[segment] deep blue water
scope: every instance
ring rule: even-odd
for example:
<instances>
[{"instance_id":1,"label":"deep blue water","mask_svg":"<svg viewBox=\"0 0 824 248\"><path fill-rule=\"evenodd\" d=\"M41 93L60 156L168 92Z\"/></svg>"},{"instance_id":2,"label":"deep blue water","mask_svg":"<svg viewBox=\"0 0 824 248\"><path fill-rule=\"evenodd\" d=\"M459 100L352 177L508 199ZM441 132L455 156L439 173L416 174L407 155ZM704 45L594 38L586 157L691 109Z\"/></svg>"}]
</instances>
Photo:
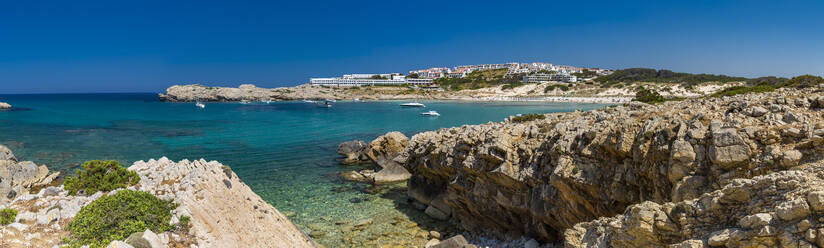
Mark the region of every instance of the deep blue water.
<instances>
[{"instance_id":1,"label":"deep blue water","mask_svg":"<svg viewBox=\"0 0 824 248\"><path fill-rule=\"evenodd\" d=\"M564 103L506 103L424 102L427 108L403 108L398 106L399 102L338 102L331 108L320 108L314 105L301 102L254 103L250 104L228 103L206 103L206 109L196 108L193 103L170 103L157 101L156 94L64 94L42 95L0 95L0 102L7 102L16 107L10 111L0 111L0 143L9 146L20 159L48 165L51 169L70 173L84 161L96 159L113 159L129 165L134 161L165 156L173 160L202 158L219 161L229 166L259 195L282 211L298 213L293 219L299 224L309 222L312 218L354 214L348 200L358 192L343 194L329 190L339 183L329 174L347 169L337 163L336 147L340 142L356 139L369 141L389 131L400 131L411 137L414 133L448 127L502 120L508 116L523 113L567 112L577 109L593 109L604 105ZM428 110L436 110L443 115L439 117L423 117L418 114Z\"/></svg>"}]
</instances>

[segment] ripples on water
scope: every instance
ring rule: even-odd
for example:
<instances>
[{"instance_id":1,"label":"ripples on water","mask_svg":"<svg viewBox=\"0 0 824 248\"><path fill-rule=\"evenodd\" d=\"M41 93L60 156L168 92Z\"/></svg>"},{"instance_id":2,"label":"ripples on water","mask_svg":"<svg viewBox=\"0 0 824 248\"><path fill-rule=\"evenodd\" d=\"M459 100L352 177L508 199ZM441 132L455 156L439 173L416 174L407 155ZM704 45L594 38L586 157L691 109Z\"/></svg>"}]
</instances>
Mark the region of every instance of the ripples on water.
<instances>
[{"instance_id":1,"label":"ripples on water","mask_svg":"<svg viewBox=\"0 0 824 248\"><path fill-rule=\"evenodd\" d=\"M400 131L409 136L417 132L447 127L498 121L515 114L560 112L601 107L596 104L424 102L428 108L400 108L397 102L338 102L330 109L300 102L282 102L266 104L207 103L205 109L196 108L192 103L159 103L154 94L72 94L67 95L1 95L0 99L15 106L14 110L0 112L0 143L9 146L19 158L47 165L52 169L70 173L84 161L96 159L114 159L128 165L135 161L166 156L173 160L202 158L219 161L231 167L257 194L283 212L306 231L315 235L318 242L327 246L369 246L388 243L421 246L427 239L423 234L427 230L450 230L441 223L432 222L406 203L403 184L377 190L366 185L340 182L332 175L336 172L358 168L338 165L336 149L340 142L356 139L369 140L390 131ZM364 230L349 230L357 221L373 220ZM422 117L418 113L435 109L441 117Z\"/></svg>"}]
</instances>

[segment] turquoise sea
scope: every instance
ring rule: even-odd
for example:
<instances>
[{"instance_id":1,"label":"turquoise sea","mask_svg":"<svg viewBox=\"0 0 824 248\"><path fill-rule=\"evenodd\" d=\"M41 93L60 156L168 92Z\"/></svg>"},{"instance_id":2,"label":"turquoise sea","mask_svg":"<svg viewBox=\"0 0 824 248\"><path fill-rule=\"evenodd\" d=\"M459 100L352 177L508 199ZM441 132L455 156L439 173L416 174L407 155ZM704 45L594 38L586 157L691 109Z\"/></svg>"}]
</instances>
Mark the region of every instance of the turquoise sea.
<instances>
[{"instance_id":1,"label":"turquoise sea","mask_svg":"<svg viewBox=\"0 0 824 248\"><path fill-rule=\"evenodd\" d=\"M353 246L375 244L358 242L383 242L373 235L418 235L412 231L376 234L388 229L375 221L376 231L353 237L356 241L344 241L348 232L334 229L342 223L362 221L380 215L412 222L420 220L413 212L403 210L403 186L377 189L364 185L341 182L334 177L335 172L359 168L339 165L335 149L340 142L356 139L369 141L389 131L400 131L410 136L418 132L462 125L498 121L515 114L561 112L602 107L598 104L558 103L443 102L423 101L427 108L403 108L395 101L363 102L336 102L332 108L321 108L304 102L241 103L207 103L204 109L197 108L193 103L170 103L158 101L155 93L130 94L74 94L0 95L0 101L12 104L15 108L9 111L0 111L0 143L9 147L21 159L47 165L50 169L71 173L85 160L110 159L129 165L134 161L165 156L173 160L196 159L216 160L230 166L257 194L283 212L308 233L314 232L317 241L327 246ZM436 109L441 117L423 117L418 113ZM420 240L413 237L398 244L412 244Z\"/></svg>"}]
</instances>

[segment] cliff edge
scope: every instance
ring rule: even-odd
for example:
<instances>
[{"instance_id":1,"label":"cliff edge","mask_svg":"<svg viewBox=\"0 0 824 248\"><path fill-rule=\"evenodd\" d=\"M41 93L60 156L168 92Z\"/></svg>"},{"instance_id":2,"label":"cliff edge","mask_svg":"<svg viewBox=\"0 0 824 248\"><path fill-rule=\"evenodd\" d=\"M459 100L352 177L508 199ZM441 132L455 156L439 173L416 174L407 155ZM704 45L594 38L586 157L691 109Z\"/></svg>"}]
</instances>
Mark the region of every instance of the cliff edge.
<instances>
[{"instance_id":1,"label":"cliff edge","mask_svg":"<svg viewBox=\"0 0 824 248\"><path fill-rule=\"evenodd\" d=\"M819 222L815 215L794 214L784 219L784 204L793 209L809 204L808 191L816 191L821 182L822 158L820 151L824 148L824 124L821 110L824 105L824 93L818 89L780 89L774 92L718 98L694 99L655 105L633 104L590 111L546 115L544 119L521 122L511 121L445 129L417 134L410 139L409 144L394 160L413 174L408 183L408 193L411 198L427 206L427 211L439 211L471 230L497 230L498 234L533 236L544 242L565 243L569 246L624 247L642 246L655 247L691 242L709 242L713 232L751 227L738 224L749 215L763 212L779 221L763 234L780 243L814 239L805 228L788 231L781 228L811 225L815 227ZM658 231L644 233L647 243L622 243L618 240L641 239L627 234L638 228L650 228ZM787 171L809 168L810 174ZM753 235L736 237L735 243ZM795 193L776 196L782 190ZM642 222L628 220L639 217ZM724 213L733 214L721 219Z\"/></svg>"}]
</instances>

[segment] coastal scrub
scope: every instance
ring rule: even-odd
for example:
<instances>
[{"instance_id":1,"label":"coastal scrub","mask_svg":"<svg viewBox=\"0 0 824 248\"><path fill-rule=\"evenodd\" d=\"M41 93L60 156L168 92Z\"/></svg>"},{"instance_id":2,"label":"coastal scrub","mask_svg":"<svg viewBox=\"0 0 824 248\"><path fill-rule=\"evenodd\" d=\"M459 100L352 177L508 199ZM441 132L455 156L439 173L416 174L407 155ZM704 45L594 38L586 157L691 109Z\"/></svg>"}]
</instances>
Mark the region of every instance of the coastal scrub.
<instances>
[{"instance_id":1,"label":"coastal scrub","mask_svg":"<svg viewBox=\"0 0 824 248\"><path fill-rule=\"evenodd\" d=\"M68 229L71 233L70 246L75 247L86 245L93 247L102 247L114 240L123 240L131 234L149 229L156 233L161 233L174 228L169 223L172 216L171 211L178 206L170 200L162 200L147 192L128 190L122 190L112 195L104 196L83 207L69 225Z\"/></svg>"},{"instance_id":2,"label":"coastal scrub","mask_svg":"<svg viewBox=\"0 0 824 248\"><path fill-rule=\"evenodd\" d=\"M9 208L5 208L1 210L0 211L0 225L6 225L10 224L14 222L17 214L19 212L15 209Z\"/></svg>"},{"instance_id":3,"label":"coastal scrub","mask_svg":"<svg viewBox=\"0 0 824 248\"><path fill-rule=\"evenodd\" d=\"M534 120L541 120L546 118L546 116L542 114L525 114L527 115L516 116L511 119L512 122L520 123Z\"/></svg>"},{"instance_id":4,"label":"coastal scrub","mask_svg":"<svg viewBox=\"0 0 824 248\"><path fill-rule=\"evenodd\" d=\"M76 175L71 177L67 177L64 182L64 186L70 195L75 195L79 193L89 195L93 194L99 191L107 192L119 188L123 188L138 183L140 179L136 172L130 171L120 165L117 161L108 160L106 161L95 160L85 162L82 166L82 170L77 170Z\"/></svg>"}]
</instances>

